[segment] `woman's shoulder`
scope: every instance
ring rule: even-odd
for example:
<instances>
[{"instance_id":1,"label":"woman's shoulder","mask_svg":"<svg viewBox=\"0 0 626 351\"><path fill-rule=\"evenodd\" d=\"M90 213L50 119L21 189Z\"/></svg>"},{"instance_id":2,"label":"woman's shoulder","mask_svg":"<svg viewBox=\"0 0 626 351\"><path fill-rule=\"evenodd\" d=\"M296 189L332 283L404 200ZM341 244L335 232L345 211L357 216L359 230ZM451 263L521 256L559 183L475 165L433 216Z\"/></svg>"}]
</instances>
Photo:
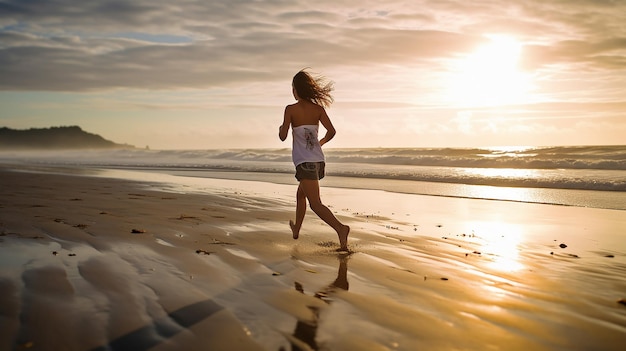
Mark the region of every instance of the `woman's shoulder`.
<instances>
[{"instance_id":1,"label":"woman's shoulder","mask_svg":"<svg viewBox=\"0 0 626 351\"><path fill-rule=\"evenodd\" d=\"M293 108L298 107L306 109L319 109L323 110L324 108L321 106L313 102L305 100L302 100L286 106L286 108Z\"/></svg>"},{"instance_id":2,"label":"woman's shoulder","mask_svg":"<svg viewBox=\"0 0 626 351\"><path fill-rule=\"evenodd\" d=\"M286 106L286 113L289 114L291 118L292 126L309 125L317 125L322 117L324 113L324 108L316 104L308 102L301 101L296 103Z\"/></svg>"}]
</instances>

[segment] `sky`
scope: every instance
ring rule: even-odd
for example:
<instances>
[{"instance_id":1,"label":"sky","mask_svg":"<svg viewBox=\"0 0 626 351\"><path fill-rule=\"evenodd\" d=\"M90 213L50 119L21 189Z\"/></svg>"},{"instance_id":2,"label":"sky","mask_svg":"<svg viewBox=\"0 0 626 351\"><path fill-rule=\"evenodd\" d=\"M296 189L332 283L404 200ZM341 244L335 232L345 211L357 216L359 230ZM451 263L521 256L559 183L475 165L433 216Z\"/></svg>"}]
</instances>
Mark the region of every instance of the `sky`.
<instances>
[{"instance_id":1,"label":"sky","mask_svg":"<svg viewBox=\"0 0 626 351\"><path fill-rule=\"evenodd\" d=\"M334 83L334 103L327 111L338 133L327 147L474 147L511 145L530 146L626 144L626 0L475 0L401 0L214 0L210 1L178 0L0 0L0 126L21 129L76 125L115 142L157 149L290 148L289 142L280 143L278 132L285 106L294 102L291 90L291 77L304 67Z\"/></svg>"}]
</instances>

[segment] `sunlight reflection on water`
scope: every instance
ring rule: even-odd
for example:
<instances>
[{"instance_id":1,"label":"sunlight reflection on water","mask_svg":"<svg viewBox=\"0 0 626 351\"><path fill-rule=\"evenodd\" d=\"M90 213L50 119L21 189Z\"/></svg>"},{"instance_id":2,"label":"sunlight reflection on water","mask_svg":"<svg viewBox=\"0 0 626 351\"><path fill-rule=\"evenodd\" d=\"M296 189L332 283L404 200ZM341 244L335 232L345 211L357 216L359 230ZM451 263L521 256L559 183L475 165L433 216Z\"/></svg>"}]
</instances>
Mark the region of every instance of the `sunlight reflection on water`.
<instances>
[{"instance_id":1,"label":"sunlight reflection on water","mask_svg":"<svg viewBox=\"0 0 626 351\"><path fill-rule=\"evenodd\" d=\"M515 188L507 187L485 186L468 186L463 189L463 196L468 198L491 199L497 199L515 201L528 202L543 203L547 202L545 192L543 189L533 188Z\"/></svg>"},{"instance_id":2,"label":"sunlight reflection on water","mask_svg":"<svg viewBox=\"0 0 626 351\"><path fill-rule=\"evenodd\" d=\"M530 169L506 168L465 168L464 171L467 174L479 176L487 178L537 178L541 175L536 170Z\"/></svg>"}]
</instances>

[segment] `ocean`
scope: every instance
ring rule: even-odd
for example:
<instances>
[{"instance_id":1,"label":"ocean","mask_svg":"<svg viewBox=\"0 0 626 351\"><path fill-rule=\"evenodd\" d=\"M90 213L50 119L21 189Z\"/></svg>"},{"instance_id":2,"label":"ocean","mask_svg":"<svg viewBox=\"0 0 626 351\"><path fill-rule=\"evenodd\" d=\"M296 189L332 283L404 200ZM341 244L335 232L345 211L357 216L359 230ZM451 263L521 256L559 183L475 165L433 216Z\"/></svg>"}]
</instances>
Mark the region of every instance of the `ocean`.
<instances>
[{"instance_id":1,"label":"ocean","mask_svg":"<svg viewBox=\"0 0 626 351\"><path fill-rule=\"evenodd\" d=\"M555 147L434 148L370 148L326 149L327 176L322 182L322 186L361 188L416 194L512 201L621 210L626 210L626 146L561 146ZM26 151L0 151L0 163L18 163L39 166L69 166L126 169L153 172L160 172L183 176L234 179L296 184L290 149L180 150L157 150L133 149L30 152Z\"/></svg>"}]
</instances>

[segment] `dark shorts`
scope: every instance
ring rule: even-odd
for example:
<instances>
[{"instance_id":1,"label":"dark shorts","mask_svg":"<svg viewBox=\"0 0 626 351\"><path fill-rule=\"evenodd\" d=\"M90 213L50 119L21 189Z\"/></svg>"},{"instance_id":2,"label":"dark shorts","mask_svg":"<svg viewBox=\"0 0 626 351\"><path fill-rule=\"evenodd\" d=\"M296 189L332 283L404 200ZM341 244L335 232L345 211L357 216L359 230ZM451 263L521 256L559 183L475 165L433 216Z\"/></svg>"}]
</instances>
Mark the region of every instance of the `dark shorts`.
<instances>
[{"instance_id":1,"label":"dark shorts","mask_svg":"<svg viewBox=\"0 0 626 351\"><path fill-rule=\"evenodd\" d=\"M295 176L298 181L301 181L303 179L317 180L321 180L325 175L325 162L305 162L296 166L296 174Z\"/></svg>"}]
</instances>

